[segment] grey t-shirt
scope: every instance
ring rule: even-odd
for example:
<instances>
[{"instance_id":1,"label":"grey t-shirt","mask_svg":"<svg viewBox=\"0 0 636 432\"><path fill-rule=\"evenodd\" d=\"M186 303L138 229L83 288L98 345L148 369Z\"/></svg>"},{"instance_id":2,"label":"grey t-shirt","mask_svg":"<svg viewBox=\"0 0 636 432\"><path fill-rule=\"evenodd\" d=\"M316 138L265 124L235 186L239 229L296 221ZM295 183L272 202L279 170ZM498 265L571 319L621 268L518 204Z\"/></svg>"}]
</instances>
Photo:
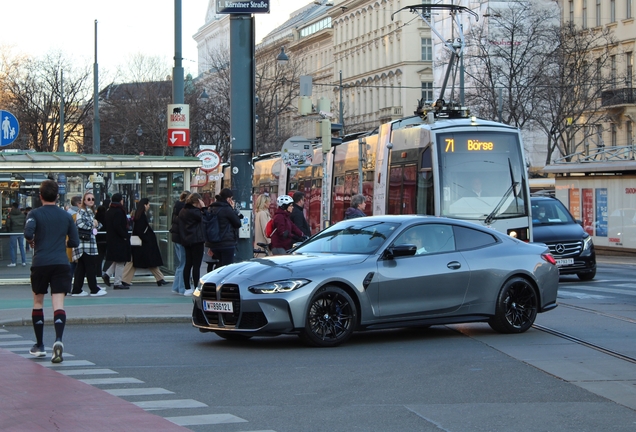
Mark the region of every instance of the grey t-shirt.
<instances>
[{"instance_id":1,"label":"grey t-shirt","mask_svg":"<svg viewBox=\"0 0 636 432\"><path fill-rule=\"evenodd\" d=\"M76 247L80 244L76 225L71 215L62 209L54 205L45 205L30 211L25 227L24 236L27 240L35 239L34 255L32 265L32 267L51 265L68 265L69 261L66 251L66 247ZM65 241L68 235L68 243Z\"/></svg>"}]
</instances>

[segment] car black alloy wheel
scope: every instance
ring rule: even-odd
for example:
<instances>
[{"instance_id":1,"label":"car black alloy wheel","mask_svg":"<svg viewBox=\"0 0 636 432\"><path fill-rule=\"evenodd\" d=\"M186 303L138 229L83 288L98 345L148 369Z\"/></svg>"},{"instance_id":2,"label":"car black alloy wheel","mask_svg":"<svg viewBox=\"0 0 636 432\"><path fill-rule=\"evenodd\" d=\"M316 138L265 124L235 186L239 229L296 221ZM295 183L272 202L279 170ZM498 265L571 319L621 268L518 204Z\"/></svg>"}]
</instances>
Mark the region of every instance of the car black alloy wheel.
<instances>
[{"instance_id":1,"label":"car black alloy wheel","mask_svg":"<svg viewBox=\"0 0 636 432\"><path fill-rule=\"evenodd\" d=\"M326 286L317 291L309 303L305 327L300 335L303 340L312 346L325 347L332 347L347 341L355 329L357 318L357 308L351 297L343 289L333 286Z\"/></svg>"},{"instance_id":2,"label":"car black alloy wheel","mask_svg":"<svg viewBox=\"0 0 636 432\"><path fill-rule=\"evenodd\" d=\"M538 308L538 298L534 287L525 278L517 277L509 280L505 283L499 294L496 307L495 316L490 319L488 323L495 330L502 333L522 333L529 329L535 321Z\"/></svg>"}]
</instances>

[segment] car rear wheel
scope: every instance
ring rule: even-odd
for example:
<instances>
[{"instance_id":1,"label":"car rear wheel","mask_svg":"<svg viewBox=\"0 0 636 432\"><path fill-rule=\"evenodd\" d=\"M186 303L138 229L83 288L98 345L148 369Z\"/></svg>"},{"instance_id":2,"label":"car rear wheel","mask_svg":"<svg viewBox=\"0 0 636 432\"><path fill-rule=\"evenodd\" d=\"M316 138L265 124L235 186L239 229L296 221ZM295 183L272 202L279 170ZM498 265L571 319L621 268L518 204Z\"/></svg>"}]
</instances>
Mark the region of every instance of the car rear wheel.
<instances>
[{"instance_id":1,"label":"car rear wheel","mask_svg":"<svg viewBox=\"0 0 636 432\"><path fill-rule=\"evenodd\" d=\"M357 318L357 308L349 294L340 288L333 286L326 286L317 291L309 303L304 328L300 335L301 339L310 345L320 347L331 347L339 345L349 339L355 329Z\"/></svg>"},{"instance_id":2,"label":"car rear wheel","mask_svg":"<svg viewBox=\"0 0 636 432\"><path fill-rule=\"evenodd\" d=\"M577 273L577 277L581 280L583 281L587 281L591 280L595 277L596 273L596 270L594 270L594 271L586 273Z\"/></svg>"},{"instance_id":3,"label":"car rear wheel","mask_svg":"<svg viewBox=\"0 0 636 432\"><path fill-rule=\"evenodd\" d=\"M248 340L252 338L252 336L242 334L226 332L215 332L216 335L224 339L232 341L244 341Z\"/></svg>"},{"instance_id":4,"label":"car rear wheel","mask_svg":"<svg viewBox=\"0 0 636 432\"><path fill-rule=\"evenodd\" d=\"M502 333L520 333L524 332L530 328L534 322L537 314L538 306L538 298L534 287L526 280L520 277L516 277L507 281L502 288L498 296L495 314L487 323L495 330Z\"/></svg>"}]
</instances>

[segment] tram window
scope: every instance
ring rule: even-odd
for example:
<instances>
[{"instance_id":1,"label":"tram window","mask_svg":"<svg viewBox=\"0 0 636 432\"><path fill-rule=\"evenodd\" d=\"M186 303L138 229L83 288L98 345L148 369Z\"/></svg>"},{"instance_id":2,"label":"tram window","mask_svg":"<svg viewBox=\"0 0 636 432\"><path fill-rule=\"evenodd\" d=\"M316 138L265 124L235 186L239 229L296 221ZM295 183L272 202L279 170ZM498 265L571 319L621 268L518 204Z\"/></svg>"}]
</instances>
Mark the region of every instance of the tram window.
<instances>
[{"instance_id":1,"label":"tram window","mask_svg":"<svg viewBox=\"0 0 636 432\"><path fill-rule=\"evenodd\" d=\"M429 145L422 153L421 164L421 168L424 169L432 169L432 153L431 148Z\"/></svg>"},{"instance_id":2,"label":"tram window","mask_svg":"<svg viewBox=\"0 0 636 432\"><path fill-rule=\"evenodd\" d=\"M432 215L435 215L434 202L434 189L433 172L430 170L421 170L418 176L417 187L417 214Z\"/></svg>"}]
</instances>

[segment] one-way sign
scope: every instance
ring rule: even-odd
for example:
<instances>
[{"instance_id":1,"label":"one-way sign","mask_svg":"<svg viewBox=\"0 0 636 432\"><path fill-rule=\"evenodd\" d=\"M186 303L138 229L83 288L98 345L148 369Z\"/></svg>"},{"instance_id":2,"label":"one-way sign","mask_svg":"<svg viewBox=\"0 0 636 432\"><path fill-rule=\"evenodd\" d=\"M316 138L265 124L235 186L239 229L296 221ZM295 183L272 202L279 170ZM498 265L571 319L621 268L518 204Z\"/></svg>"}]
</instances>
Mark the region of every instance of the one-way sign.
<instances>
[{"instance_id":1,"label":"one-way sign","mask_svg":"<svg viewBox=\"0 0 636 432\"><path fill-rule=\"evenodd\" d=\"M11 144L17 137L19 133L19 124L15 116L11 113L7 111L0 110L0 146L6 146Z\"/></svg>"}]
</instances>

